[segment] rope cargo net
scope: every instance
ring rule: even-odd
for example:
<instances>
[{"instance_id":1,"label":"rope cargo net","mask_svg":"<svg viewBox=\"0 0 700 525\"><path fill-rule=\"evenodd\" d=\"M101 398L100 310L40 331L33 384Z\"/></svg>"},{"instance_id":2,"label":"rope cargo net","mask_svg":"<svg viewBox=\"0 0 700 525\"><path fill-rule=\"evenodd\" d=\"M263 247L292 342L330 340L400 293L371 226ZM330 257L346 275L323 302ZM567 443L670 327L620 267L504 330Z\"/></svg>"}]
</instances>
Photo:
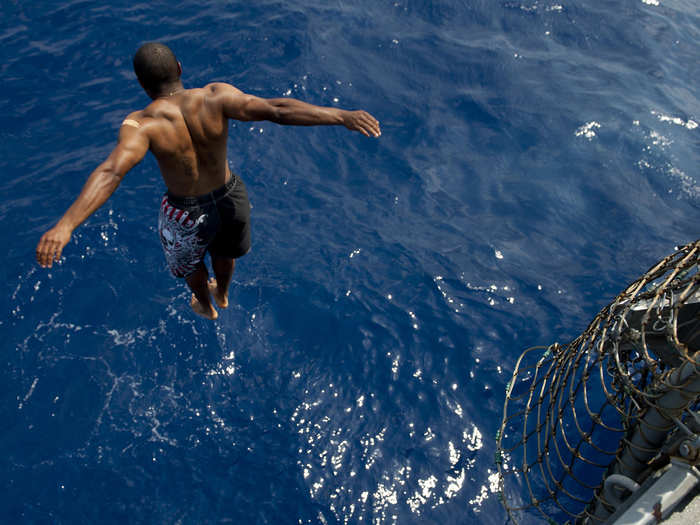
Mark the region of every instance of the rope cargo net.
<instances>
[{"instance_id":1,"label":"rope cargo net","mask_svg":"<svg viewBox=\"0 0 700 525\"><path fill-rule=\"evenodd\" d=\"M677 249L630 285L596 316L585 331L569 344L530 348L521 355L506 390L503 418L497 437L496 461L500 477L501 500L515 523L603 523L633 489L618 485L611 488L605 479L622 479L639 484L666 464L670 457L682 457L691 464L698 465L697 440L700 401L700 306L700 240Z\"/></svg>"}]
</instances>

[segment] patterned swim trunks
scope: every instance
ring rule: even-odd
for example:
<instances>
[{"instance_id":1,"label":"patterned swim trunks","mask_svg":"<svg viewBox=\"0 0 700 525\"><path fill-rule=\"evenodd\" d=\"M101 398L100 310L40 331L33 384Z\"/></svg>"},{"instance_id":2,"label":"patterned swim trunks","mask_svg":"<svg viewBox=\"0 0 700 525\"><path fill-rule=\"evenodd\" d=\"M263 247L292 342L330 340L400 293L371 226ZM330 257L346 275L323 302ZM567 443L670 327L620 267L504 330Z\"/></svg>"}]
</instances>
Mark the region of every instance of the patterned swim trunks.
<instances>
[{"instance_id":1,"label":"patterned swim trunks","mask_svg":"<svg viewBox=\"0 0 700 525\"><path fill-rule=\"evenodd\" d=\"M207 250L214 256L237 258L246 254L251 248L250 227L250 206L245 186L240 178L232 173L231 179L222 187L208 194L195 197L180 197L167 192L162 199L158 222L158 229L168 265L174 276L188 278L202 263Z\"/></svg>"}]
</instances>

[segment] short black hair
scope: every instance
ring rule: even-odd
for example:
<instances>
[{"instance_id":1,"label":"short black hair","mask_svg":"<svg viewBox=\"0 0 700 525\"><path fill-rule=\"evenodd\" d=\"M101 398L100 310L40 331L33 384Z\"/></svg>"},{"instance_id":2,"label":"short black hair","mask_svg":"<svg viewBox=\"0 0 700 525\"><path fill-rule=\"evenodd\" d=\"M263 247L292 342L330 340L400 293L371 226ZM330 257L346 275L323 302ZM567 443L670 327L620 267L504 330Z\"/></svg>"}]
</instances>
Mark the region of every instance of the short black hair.
<instances>
[{"instance_id":1,"label":"short black hair","mask_svg":"<svg viewBox=\"0 0 700 525\"><path fill-rule=\"evenodd\" d=\"M163 44L154 42L150 42L142 45L137 51L133 59L133 66L137 77L144 88L151 91L158 91L161 86L177 81L179 78L179 71L177 59L171 49Z\"/></svg>"}]
</instances>

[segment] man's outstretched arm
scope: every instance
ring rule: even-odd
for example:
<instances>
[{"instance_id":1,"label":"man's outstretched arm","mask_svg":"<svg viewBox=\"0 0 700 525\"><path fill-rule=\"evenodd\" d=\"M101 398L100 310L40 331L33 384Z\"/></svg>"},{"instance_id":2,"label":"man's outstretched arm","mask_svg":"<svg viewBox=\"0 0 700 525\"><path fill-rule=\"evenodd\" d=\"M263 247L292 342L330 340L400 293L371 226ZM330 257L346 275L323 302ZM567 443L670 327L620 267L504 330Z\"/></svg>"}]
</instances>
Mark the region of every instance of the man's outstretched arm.
<instances>
[{"instance_id":1,"label":"man's outstretched arm","mask_svg":"<svg viewBox=\"0 0 700 525\"><path fill-rule=\"evenodd\" d=\"M337 108L316 106L293 98L281 98L265 99L246 94L227 84L219 84L214 88L222 94L224 111L227 117L243 121L257 121L266 120L285 125L313 126L318 125L343 125L351 130L360 132L367 136L379 137L381 133L379 122L371 115L365 111L350 111Z\"/></svg>"},{"instance_id":2,"label":"man's outstretched arm","mask_svg":"<svg viewBox=\"0 0 700 525\"><path fill-rule=\"evenodd\" d=\"M118 144L105 161L100 164L90 175L79 196L61 218L56 225L44 234L37 245L36 256L38 263L43 267L51 267L54 261L59 261L62 251L71 238L72 232L103 204L109 198L119 185L125 174L134 166L144 158L149 146L149 141L145 132L141 129L123 125L120 130Z\"/></svg>"}]
</instances>

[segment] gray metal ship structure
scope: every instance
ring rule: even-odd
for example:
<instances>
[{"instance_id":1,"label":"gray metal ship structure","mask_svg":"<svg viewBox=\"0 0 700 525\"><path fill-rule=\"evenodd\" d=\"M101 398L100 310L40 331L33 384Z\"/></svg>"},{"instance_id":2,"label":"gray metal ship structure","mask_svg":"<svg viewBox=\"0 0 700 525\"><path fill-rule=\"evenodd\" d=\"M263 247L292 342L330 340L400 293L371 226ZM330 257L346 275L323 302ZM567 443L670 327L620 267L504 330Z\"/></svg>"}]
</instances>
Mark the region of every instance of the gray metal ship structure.
<instances>
[{"instance_id":1,"label":"gray metal ship structure","mask_svg":"<svg viewBox=\"0 0 700 525\"><path fill-rule=\"evenodd\" d=\"M514 523L629 524L657 523L665 520L699 493L700 483L700 272L700 240L679 248L631 284L595 317L586 330L570 344L530 348L519 357L507 389L501 426L497 436L497 460L502 501ZM690 507L678 523L700 523Z\"/></svg>"}]
</instances>

